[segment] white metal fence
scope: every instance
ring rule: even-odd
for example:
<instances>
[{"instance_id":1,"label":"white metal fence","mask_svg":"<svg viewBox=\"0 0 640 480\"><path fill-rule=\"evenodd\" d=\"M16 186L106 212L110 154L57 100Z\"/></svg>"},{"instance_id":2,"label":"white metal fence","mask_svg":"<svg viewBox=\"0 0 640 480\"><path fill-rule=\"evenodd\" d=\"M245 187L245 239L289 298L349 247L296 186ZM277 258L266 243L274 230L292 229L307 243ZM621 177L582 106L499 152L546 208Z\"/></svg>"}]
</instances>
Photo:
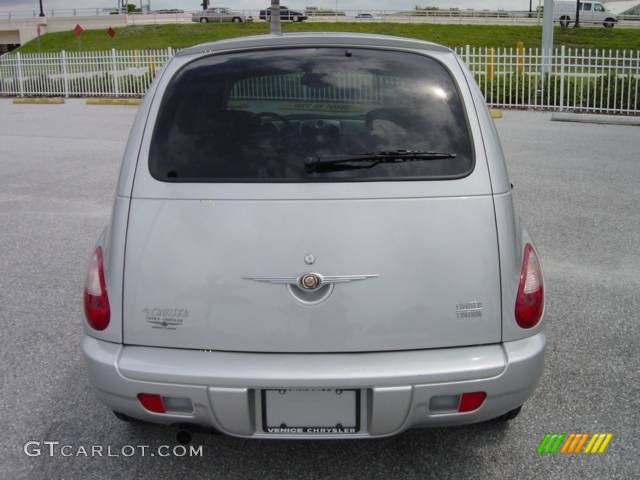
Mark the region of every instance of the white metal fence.
<instances>
[{"instance_id":1,"label":"white metal fence","mask_svg":"<svg viewBox=\"0 0 640 480\"><path fill-rule=\"evenodd\" d=\"M158 68L163 66L174 54L173 48L153 50L133 50L127 51L115 50L88 52L69 52L29 54L10 54L0 57L0 95L9 96L62 96L66 97L79 96L128 96L139 97L144 95L155 75Z\"/></svg>"},{"instance_id":2,"label":"white metal fence","mask_svg":"<svg viewBox=\"0 0 640 480\"><path fill-rule=\"evenodd\" d=\"M532 108L620 114L640 114L640 51L575 49L562 47L545 56L540 49L510 48L480 48L467 46L455 50L461 59L467 64L484 94L488 105L507 108ZM11 54L0 57L0 96L105 96L136 97L143 96L157 71L175 52L172 48L156 50L132 51L68 52L31 54Z\"/></svg>"},{"instance_id":3,"label":"white metal fence","mask_svg":"<svg viewBox=\"0 0 640 480\"><path fill-rule=\"evenodd\" d=\"M640 84L640 51L576 49L562 47L554 49L551 55L544 55L540 49L511 48L474 48L469 46L455 50L471 70L489 105L508 108L513 107L621 114L640 114L639 88Z\"/></svg>"}]
</instances>

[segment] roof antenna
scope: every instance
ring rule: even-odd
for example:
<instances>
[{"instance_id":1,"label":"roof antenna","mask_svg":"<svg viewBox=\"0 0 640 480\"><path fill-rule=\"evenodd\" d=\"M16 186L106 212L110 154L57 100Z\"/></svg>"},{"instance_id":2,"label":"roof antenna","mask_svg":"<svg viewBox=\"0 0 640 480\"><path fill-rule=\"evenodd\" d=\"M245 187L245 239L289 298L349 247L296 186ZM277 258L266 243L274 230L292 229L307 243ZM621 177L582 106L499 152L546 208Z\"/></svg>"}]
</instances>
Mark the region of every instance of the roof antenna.
<instances>
[{"instance_id":1,"label":"roof antenna","mask_svg":"<svg viewBox=\"0 0 640 480\"><path fill-rule=\"evenodd\" d=\"M280 0L271 0L270 15L270 33L274 35L282 35L281 23L280 12Z\"/></svg>"}]
</instances>

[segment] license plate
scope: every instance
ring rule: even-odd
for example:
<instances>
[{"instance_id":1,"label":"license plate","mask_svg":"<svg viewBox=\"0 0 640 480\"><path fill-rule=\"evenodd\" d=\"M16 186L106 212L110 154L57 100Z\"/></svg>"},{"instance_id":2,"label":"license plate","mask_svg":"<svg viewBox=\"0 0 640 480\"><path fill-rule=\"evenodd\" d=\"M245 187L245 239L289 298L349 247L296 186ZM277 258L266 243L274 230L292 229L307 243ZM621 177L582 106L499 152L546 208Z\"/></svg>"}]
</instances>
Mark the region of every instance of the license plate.
<instances>
[{"instance_id":1,"label":"license plate","mask_svg":"<svg viewBox=\"0 0 640 480\"><path fill-rule=\"evenodd\" d=\"M278 390L262 390L262 417L263 429L266 433L277 434L347 434L360 432L360 390L328 389L280 389Z\"/></svg>"}]
</instances>

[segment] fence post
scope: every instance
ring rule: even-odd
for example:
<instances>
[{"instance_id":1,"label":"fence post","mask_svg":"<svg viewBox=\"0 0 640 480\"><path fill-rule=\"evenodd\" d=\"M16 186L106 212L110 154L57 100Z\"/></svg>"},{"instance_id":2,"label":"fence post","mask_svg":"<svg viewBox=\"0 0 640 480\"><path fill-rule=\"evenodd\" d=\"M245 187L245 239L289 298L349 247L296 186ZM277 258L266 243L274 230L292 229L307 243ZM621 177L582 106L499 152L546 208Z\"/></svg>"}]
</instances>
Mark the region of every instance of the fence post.
<instances>
[{"instance_id":1,"label":"fence post","mask_svg":"<svg viewBox=\"0 0 640 480\"><path fill-rule=\"evenodd\" d=\"M173 57L174 53L173 52L173 48L170 46L167 47L168 58L169 60Z\"/></svg>"},{"instance_id":2,"label":"fence post","mask_svg":"<svg viewBox=\"0 0 640 480\"><path fill-rule=\"evenodd\" d=\"M561 45L560 66L560 95L559 104L560 110L563 110L564 104L565 77L564 73L565 67L565 45Z\"/></svg>"},{"instance_id":3,"label":"fence post","mask_svg":"<svg viewBox=\"0 0 640 480\"><path fill-rule=\"evenodd\" d=\"M61 53L61 58L63 77L64 90L64 94L65 98L69 98L69 91L68 76L66 58L66 51L62 50Z\"/></svg>"},{"instance_id":4,"label":"fence post","mask_svg":"<svg viewBox=\"0 0 640 480\"><path fill-rule=\"evenodd\" d=\"M516 59L517 67L517 73L522 75L524 63L524 44L522 41L518 41L516 45L517 55L517 61Z\"/></svg>"},{"instance_id":5,"label":"fence post","mask_svg":"<svg viewBox=\"0 0 640 480\"><path fill-rule=\"evenodd\" d=\"M117 98L119 95L119 88L117 76L116 54L116 49L112 47L112 73L114 89L114 93Z\"/></svg>"},{"instance_id":6,"label":"fence post","mask_svg":"<svg viewBox=\"0 0 640 480\"><path fill-rule=\"evenodd\" d=\"M16 55L16 60L17 74L19 90L19 95L20 97L24 97L24 81L23 77L22 64L21 54L19 51Z\"/></svg>"},{"instance_id":7,"label":"fence post","mask_svg":"<svg viewBox=\"0 0 640 480\"><path fill-rule=\"evenodd\" d=\"M488 50L487 48L487 52L486 61L487 59L486 68L486 74L488 78L493 79L494 73L494 50L493 48L489 48Z\"/></svg>"},{"instance_id":8,"label":"fence post","mask_svg":"<svg viewBox=\"0 0 640 480\"><path fill-rule=\"evenodd\" d=\"M470 63L470 45L467 44L465 47L465 63L466 63L469 70L471 70Z\"/></svg>"}]
</instances>

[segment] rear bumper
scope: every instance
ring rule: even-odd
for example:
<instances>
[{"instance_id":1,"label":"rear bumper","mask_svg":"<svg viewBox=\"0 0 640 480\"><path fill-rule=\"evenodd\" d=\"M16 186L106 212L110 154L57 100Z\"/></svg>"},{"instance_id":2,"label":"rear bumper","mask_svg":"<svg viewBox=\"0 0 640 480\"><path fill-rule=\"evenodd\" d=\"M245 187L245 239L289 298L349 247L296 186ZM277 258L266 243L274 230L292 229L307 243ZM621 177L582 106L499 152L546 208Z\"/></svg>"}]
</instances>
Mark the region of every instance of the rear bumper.
<instances>
[{"instance_id":1,"label":"rear bumper","mask_svg":"<svg viewBox=\"0 0 640 480\"><path fill-rule=\"evenodd\" d=\"M361 389L361 432L340 437L381 437L395 434L412 427L422 427L467 424L491 419L521 405L532 395L542 373L546 337L540 333L525 339L501 344L432 350L397 352L338 354L280 354L217 352L129 346L102 341L85 335L81 343L90 379L100 400L112 409L146 421L165 424L195 424L216 429L233 436L263 438L336 438L330 434L268 434L262 430L260 388L320 387ZM430 399L434 396L459 394L473 391L485 391L488 397L478 410L466 413L430 411ZM140 392L190 398L194 406L192 414L158 414L146 411L136 399Z\"/></svg>"}]
</instances>

